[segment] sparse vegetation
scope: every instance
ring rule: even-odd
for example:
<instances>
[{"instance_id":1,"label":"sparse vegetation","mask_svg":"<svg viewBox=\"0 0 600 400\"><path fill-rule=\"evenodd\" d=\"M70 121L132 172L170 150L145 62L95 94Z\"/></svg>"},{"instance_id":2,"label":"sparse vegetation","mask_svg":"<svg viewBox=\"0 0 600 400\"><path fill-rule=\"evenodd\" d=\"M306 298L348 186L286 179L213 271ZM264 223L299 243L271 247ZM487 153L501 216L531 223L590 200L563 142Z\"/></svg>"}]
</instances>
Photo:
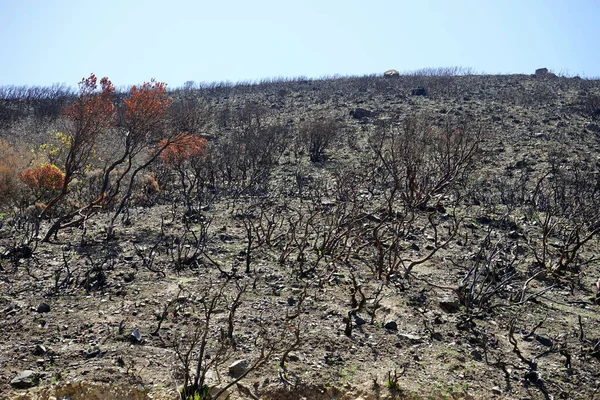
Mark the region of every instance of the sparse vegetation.
<instances>
[{"instance_id":1,"label":"sparse vegetation","mask_svg":"<svg viewBox=\"0 0 600 400\"><path fill-rule=\"evenodd\" d=\"M301 78L234 84L188 84L172 90L154 80L119 94L107 78L83 78L77 94L67 88L0 88L0 314L1 318L0 393L19 394L9 381L20 371L35 369L39 398L95 398L103 382L116 382L109 390L114 399L155 397L190 399L255 398L450 398L591 398L597 393L600 261L597 256L600 235L598 108L600 81L560 76L478 75L469 69L441 68L394 75L394 79L372 76L313 80Z\"/></svg>"}]
</instances>

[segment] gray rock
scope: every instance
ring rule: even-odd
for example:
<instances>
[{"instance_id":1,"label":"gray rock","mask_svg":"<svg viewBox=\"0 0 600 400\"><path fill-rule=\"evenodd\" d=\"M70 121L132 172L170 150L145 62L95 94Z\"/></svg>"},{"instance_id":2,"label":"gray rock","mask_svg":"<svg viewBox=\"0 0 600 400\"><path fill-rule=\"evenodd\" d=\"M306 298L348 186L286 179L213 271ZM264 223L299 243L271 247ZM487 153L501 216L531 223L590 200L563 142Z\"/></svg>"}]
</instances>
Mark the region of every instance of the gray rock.
<instances>
[{"instance_id":1,"label":"gray rock","mask_svg":"<svg viewBox=\"0 0 600 400\"><path fill-rule=\"evenodd\" d=\"M50 306L46 303L43 302L38 305L37 310L38 313L47 313L51 311L51 310Z\"/></svg>"},{"instance_id":2,"label":"gray rock","mask_svg":"<svg viewBox=\"0 0 600 400\"><path fill-rule=\"evenodd\" d=\"M412 344L418 344L423 342L425 340L420 336L411 334L401 333L397 336L401 339L409 341Z\"/></svg>"},{"instance_id":3,"label":"gray rock","mask_svg":"<svg viewBox=\"0 0 600 400\"><path fill-rule=\"evenodd\" d=\"M400 76L399 72L398 71L394 69L390 69L390 70L385 71L383 76L385 77L383 78L399 78Z\"/></svg>"},{"instance_id":4,"label":"gray rock","mask_svg":"<svg viewBox=\"0 0 600 400\"><path fill-rule=\"evenodd\" d=\"M439 305L442 310L448 313L455 313L459 311L461 306L460 302L452 296L446 296L439 300Z\"/></svg>"},{"instance_id":5,"label":"gray rock","mask_svg":"<svg viewBox=\"0 0 600 400\"><path fill-rule=\"evenodd\" d=\"M394 321L389 321L384 324L384 328L389 330L396 331L398 330L398 327L396 322Z\"/></svg>"},{"instance_id":6,"label":"gray rock","mask_svg":"<svg viewBox=\"0 0 600 400\"><path fill-rule=\"evenodd\" d=\"M412 90L411 94L414 96L427 96L427 91L425 88L421 87L420 87Z\"/></svg>"},{"instance_id":7,"label":"gray rock","mask_svg":"<svg viewBox=\"0 0 600 400\"><path fill-rule=\"evenodd\" d=\"M135 328L131 334L130 337L131 341L135 343L139 343L143 340L142 339L141 333L140 333L138 328Z\"/></svg>"},{"instance_id":8,"label":"gray rock","mask_svg":"<svg viewBox=\"0 0 600 400\"><path fill-rule=\"evenodd\" d=\"M356 317L355 315L354 321L357 326L360 326L366 324L367 322L366 320L357 315Z\"/></svg>"},{"instance_id":9,"label":"gray rock","mask_svg":"<svg viewBox=\"0 0 600 400\"><path fill-rule=\"evenodd\" d=\"M39 383L39 374L31 370L25 370L21 372L15 377L11 381L11 386L17 389L26 389L35 386Z\"/></svg>"},{"instance_id":10,"label":"gray rock","mask_svg":"<svg viewBox=\"0 0 600 400\"><path fill-rule=\"evenodd\" d=\"M84 355L86 359L94 358L100 355L101 355L101 351L99 347L98 346L94 346L85 350Z\"/></svg>"},{"instance_id":11,"label":"gray rock","mask_svg":"<svg viewBox=\"0 0 600 400\"><path fill-rule=\"evenodd\" d=\"M536 69L535 74L536 77L545 77L548 73L548 69L546 68L538 68L540 69Z\"/></svg>"},{"instance_id":12,"label":"gray rock","mask_svg":"<svg viewBox=\"0 0 600 400\"><path fill-rule=\"evenodd\" d=\"M228 368L229 373L232 377L236 378L241 376L244 372L245 373L248 368L248 361L244 359L240 360L237 360L231 364Z\"/></svg>"},{"instance_id":13,"label":"gray rock","mask_svg":"<svg viewBox=\"0 0 600 400\"><path fill-rule=\"evenodd\" d=\"M478 350L474 350L469 354L477 361L482 361L483 359L483 355Z\"/></svg>"},{"instance_id":14,"label":"gray rock","mask_svg":"<svg viewBox=\"0 0 600 400\"><path fill-rule=\"evenodd\" d=\"M552 347L553 345L553 341L550 339L546 337L539 335L535 335L535 339L541 344L544 346L548 347Z\"/></svg>"},{"instance_id":15,"label":"gray rock","mask_svg":"<svg viewBox=\"0 0 600 400\"><path fill-rule=\"evenodd\" d=\"M375 113L369 110L361 108L357 108L355 109L350 111L350 117L351 115L354 119L361 120L364 118L369 118L375 116Z\"/></svg>"},{"instance_id":16,"label":"gray rock","mask_svg":"<svg viewBox=\"0 0 600 400\"><path fill-rule=\"evenodd\" d=\"M43 345L41 345L37 344L33 352L34 355L43 355L47 353L47 348Z\"/></svg>"}]
</instances>

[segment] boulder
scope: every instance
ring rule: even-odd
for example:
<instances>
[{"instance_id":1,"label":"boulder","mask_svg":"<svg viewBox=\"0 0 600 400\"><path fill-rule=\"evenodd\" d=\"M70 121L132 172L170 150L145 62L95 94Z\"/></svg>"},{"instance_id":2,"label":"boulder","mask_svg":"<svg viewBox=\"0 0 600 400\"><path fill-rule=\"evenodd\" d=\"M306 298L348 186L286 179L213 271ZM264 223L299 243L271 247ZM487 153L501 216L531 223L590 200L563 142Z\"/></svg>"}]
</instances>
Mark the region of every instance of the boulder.
<instances>
[{"instance_id":1,"label":"boulder","mask_svg":"<svg viewBox=\"0 0 600 400\"><path fill-rule=\"evenodd\" d=\"M390 70L385 71L383 76L385 77L383 78L399 78L400 76L399 72L398 71L394 69L390 69Z\"/></svg>"},{"instance_id":2,"label":"boulder","mask_svg":"<svg viewBox=\"0 0 600 400\"><path fill-rule=\"evenodd\" d=\"M548 69L546 68L538 68L540 69L536 69L535 74L536 77L545 77L548 73Z\"/></svg>"},{"instance_id":3,"label":"boulder","mask_svg":"<svg viewBox=\"0 0 600 400\"><path fill-rule=\"evenodd\" d=\"M25 370L21 372L15 377L11 381L11 386L17 389L27 389L37 385L39 381L39 374L31 370Z\"/></svg>"},{"instance_id":4,"label":"boulder","mask_svg":"<svg viewBox=\"0 0 600 400\"><path fill-rule=\"evenodd\" d=\"M237 378L244 374L248 368L248 361L244 359L240 360L238 360L232 363L228 368L229 373L232 377Z\"/></svg>"}]
</instances>

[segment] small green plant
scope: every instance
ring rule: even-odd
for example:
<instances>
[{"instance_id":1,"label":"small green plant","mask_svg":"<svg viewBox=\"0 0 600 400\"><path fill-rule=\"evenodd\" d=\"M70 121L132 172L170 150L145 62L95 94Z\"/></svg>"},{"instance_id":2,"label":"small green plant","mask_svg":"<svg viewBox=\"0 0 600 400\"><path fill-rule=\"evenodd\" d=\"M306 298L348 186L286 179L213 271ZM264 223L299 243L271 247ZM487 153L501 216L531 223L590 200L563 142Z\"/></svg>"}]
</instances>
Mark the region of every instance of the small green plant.
<instances>
[{"instance_id":1,"label":"small green plant","mask_svg":"<svg viewBox=\"0 0 600 400\"><path fill-rule=\"evenodd\" d=\"M182 398L189 400L209 400L211 399L210 392L210 388L208 385L204 385L202 388L189 394L186 394L188 390L191 390L188 388L182 388L180 391Z\"/></svg>"},{"instance_id":2,"label":"small green plant","mask_svg":"<svg viewBox=\"0 0 600 400\"><path fill-rule=\"evenodd\" d=\"M404 372L404 368L399 375L396 369L394 369L393 373L393 375L391 371L388 372L388 377L386 381L386 387L392 392L397 392L401 390L398 381L399 376L401 376Z\"/></svg>"},{"instance_id":3,"label":"small green plant","mask_svg":"<svg viewBox=\"0 0 600 400\"><path fill-rule=\"evenodd\" d=\"M57 372L52 376L51 381L52 384L56 384L62 381L64 378L62 375L61 371Z\"/></svg>"}]
</instances>

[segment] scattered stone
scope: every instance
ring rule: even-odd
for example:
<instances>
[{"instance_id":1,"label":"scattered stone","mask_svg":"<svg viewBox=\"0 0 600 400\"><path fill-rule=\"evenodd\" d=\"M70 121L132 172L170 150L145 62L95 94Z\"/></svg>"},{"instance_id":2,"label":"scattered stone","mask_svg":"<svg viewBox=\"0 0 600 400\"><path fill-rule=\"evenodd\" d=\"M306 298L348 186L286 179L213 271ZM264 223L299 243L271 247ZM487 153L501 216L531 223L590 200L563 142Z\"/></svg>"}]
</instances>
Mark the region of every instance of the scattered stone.
<instances>
[{"instance_id":1,"label":"scattered stone","mask_svg":"<svg viewBox=\"0 0 600 400\"><path fill-rule=\"evenodd\" d=\"M541 344L544 346L548 347L552 347L553 345L553 341L550 339L546 337L539 335L535 335L535 339Z\"/></svg>"},{"instance_id":2,"label":"scattered stone","mask_svg":"<svg viewBox=\"0 0 600 400\"><path fill-rule=\"evenodd\" d=\"M500 387L499 386L495 386L491 388L493 395L501 395L502 393L502 391Z\"/></svg>"},{"instance_id":3,"label":"scattered stone","mask_svg":"<svg viewBox=\"0 0 600 400\"><path fill-rule=\"evenodd\" d=\"M140 333L138 328L135 328L131 334L130 337L131 341L135 343L141 343L142 339L141 333Z\"/></svg>"},{"instance_id":4,"label":"scattered stone","mask_svg":"<svg viewBox=\"0 0 600 400\"><path fill-rule=\"evenodd\" d=\"M43 355L47 353L47 348L43 345L41 345L37 344L33 352L34 355Z\"/></svg>"},{"instance_id":5,"label":"scattered stone","mask_svg":"<svg viewBox=\"0 0 600 400\"><path fill-rule=\"evenodd\" d=\"M475 230L479 229L479 227L471 222L469 222L464 225L467 229Z\"/></svg>"},{"instance_id":6,"label":"scattered stone","mask_svg":"<svg viewBox=\"0 0 600 400\"><path fill-rule=\"evenodd\" d=\"M516 230L513 230L512 232L511 230L507 236L511 239L518 239L522 237L523 235L523 234Z\"/></svg>"},{"instance_id":7,"label":"scattered stone","mask_svg":"<svg viewBox=\"0 0 600 400\"><path fill-rule=\"evenodd\" d=\"M413 89L411 93L414 96L427 96L427 94L428 94L426 89L422 87L418 87L418 88Z\"/></svg>"},{"instance_id":8,"label":"scattered stone","mask_svg":"<svg viewBox=\"0 0 600 400\"><path fill-rule=\"evenodd\" d=\"M474 350L470 353L474 360L479 361L479 362L483 360L483 355L478 350Z\"/></svg>"},{"instance_id":9,"label":"scattered stone","mask_svg":"<svg viewBox=\"0 0 600 400\"><path fill-rule=\"evenodd\" d=\"M31 370L25 370L21 372L15 377L11 381L11 386L17 389L27 389L37 385L39 382L39 374Z\"/></svg>"},{"instance_id":10,"label":"scattered stone","mask_svg":"<svg viewBox=\"0 0 600 400\"><path fill-rule=\"evenodd\" d=\"M369 118L375 116L375 113L371 111L361 108L357 108L355 109L350 111L350 117L351 115L354 119L361 120L364 118Z\"/></svg>"},{"instance_id":11,"label":"scattered stone","mask_svg":"<svg viewBox=\"0 0 600 400\"><path fill-rule=\"evenodd\" d=\"M397 331L398 329L397 323L394 321L389 321L384 324L384 328L388 330Z\"/></svg>"},{"instance_id":12,"label":"scattered stone","mask_svg":"<svg viewBox=\"0 0 600 400\"><path fill-rule=\"evenodd\" d=\"M287 300L287 304L290 306L292 306L296 304L296 300L292 297L289 297Z\"/></svg>"},{"instance_id":13,"label":"scattered stone","mask_svg":"<svg viewBox=\"0 0 600 400\"><path fill-rule=\"evenodd\" d=\"M206 212L210 210L210 205L206 204L208 205L204 205L200 207L200 209L201 211Z\"/></svg>"},{"instance_id":14,"label":"scattered stone","mask_svg":"<svg viewBox=\"0 0 600 400\"><path fill-rule=\"evenodd\" d=\"M238 360L232 363L228 368L229 373L232 377L236 378L241 376L241 375L247 371L248 367L248 361L244 359L240 360Z\"/></svg>"},{"instance_id":15,"label":"scattered stone","mask_svg":"<svg viewBox=\"0 0 600 400\"><path fill-rule=\"evenodd\" d=\"M366 324L367 322L366 320L357 315L354 317L354 321L357 326L360 326Z\"/></svg>"},{"instance_id":16,"label":"scattered stone","mask_svg":"<svg viewBox=\"0 0 600 400\"><path fill-rule=\"evenodd\" d=\"M337 204L337 202L335 200L331 199L322 199L321 202L321 206L325 207L326 208L331 208L336 206Z\"/></svg>"},{"instance_id":17,"label":"scattered stone","mask_svg":"<svg viewBox=\"0 0 600 400\"><path fill-rule=\"evenodd\" d=\"M405 333L401 333L397 335L401 339L409 341L412 344L418 344L423 342L424 340L421 336L410 334Z\"/></svg>"},{"instance_id":18,"label":"scattered stone","mask_svg":"<svg viewBox=\"0 0 600 400\"><path fill-rule=\"evenodd\" d=\"M43 302L38 305L37 310L38 313L47 313L51 311L51 310L50 306L46 303Z\"/></svg>"},{"instance_id":19,"label":"scattered stone","mask_svg":"<svg viewBox=\"0 0 600 400\"><path fill-rule=\"evenodd\" d=\"M543 140L548 140L548 137L546 133L542 132L538 132L533 134L534 138L540 139Z\"/></svg>"},{"instance_id":20,"label":"scattered stone","mask_svg":"<svg viewBox=\"0 0 600 400\"><path fill-rule=\"evenodd\" d=\"M537 383L540 379L540 375L539 371L528 371L524 376L526 380L527 380L532 383Z\"/></svg>"},{"instance_id":21,"label":"scattered stone","mask_svg":"<svg viewBox=\"0 0 600 400\"><path fill-rule=\"evenodd\" d=\"M86 359L94 358L100 355L101 353L99 346L95 346L88 348L84 353Z\"/></svg>"},{"instance_id":22,"label":"scattered stone","mask_svg":"<svg viewBox=\"0 0 600 400\"><path fill-rule=\"evenodd\" d=\"M439 301L439 305L441 309L445 312L450 313L455 313L459 311L461 306L457 299L456 299L452 296L445 296Z\"/></svg>"},{"instance_id":23,"label":"scattered stone","mask_svg":"<svg viewBox=\"0 0 600 400\"><path fill-rule=\"evenodd\" d=\"M385 77L383 78L399 78L400 76L400 72L394 69L390 69L390 70L385 71L383 76Z\"/></svg>"}]
</instances>

